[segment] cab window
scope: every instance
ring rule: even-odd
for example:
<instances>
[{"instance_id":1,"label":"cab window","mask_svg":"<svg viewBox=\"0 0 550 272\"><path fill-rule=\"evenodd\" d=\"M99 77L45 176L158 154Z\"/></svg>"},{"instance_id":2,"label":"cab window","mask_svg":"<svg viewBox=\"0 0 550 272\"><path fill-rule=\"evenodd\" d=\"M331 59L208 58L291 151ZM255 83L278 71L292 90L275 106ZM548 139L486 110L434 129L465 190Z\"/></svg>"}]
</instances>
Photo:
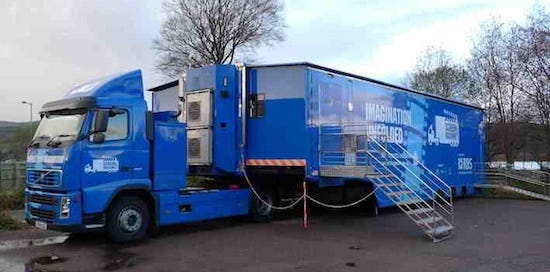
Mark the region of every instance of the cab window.
<instances>
[{"instance_id":1,"label":"cab window","mask_svg":"<svg viewBox=\"0 0 550 272\"><path fill-rule=\"evenodd\" d=\"M115 112L110 112L107 125L107 129L105 133L105 141L109 141L120 140L127 138L128 134L128 113L125 111L119 111Z\"/></svg>"}]
</instances>

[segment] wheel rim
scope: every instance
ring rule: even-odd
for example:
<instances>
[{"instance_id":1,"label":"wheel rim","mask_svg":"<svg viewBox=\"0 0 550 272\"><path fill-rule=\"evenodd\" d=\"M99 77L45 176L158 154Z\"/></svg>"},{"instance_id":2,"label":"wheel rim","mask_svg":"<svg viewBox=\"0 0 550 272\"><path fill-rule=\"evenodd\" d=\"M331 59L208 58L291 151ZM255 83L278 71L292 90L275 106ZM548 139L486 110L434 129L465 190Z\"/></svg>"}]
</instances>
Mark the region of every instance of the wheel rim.
<instances>
[{"instance_id":1,"label":"wheel rim","mask_svg":"<svg viewBox=\"0 0 550 272\"><path fill-rule=\"evenodd\" d=\"M128 233L135 233L139 231L141 227L143 221L141 212L139 208L131 206L132 207L126 207L120 211L118 218L118 222L120 227L123 232Z\"/></svg>"},{"instance_id":2,"label":"wheel rim","mask_svg":"<svg viewBox=\"0 0 550 272\"><path fill-rule=\"evenodd\" d=\"M259 200L257 200L256 204L256 208L259 215L266 216L270 214L272 209L271 205L273 205L273 203L272 198L268 195L264 195L266 194L262 195L262 199L270 205L266 205L263 201Z\"/></svg>"}]
</instances>

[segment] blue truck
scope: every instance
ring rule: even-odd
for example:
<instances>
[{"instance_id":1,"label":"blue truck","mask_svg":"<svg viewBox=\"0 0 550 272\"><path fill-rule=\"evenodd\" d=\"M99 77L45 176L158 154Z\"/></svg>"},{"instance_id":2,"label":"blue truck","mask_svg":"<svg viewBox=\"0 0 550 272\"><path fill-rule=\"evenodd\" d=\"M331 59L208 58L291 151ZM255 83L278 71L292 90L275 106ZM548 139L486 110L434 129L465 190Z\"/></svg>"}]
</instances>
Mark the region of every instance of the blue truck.
<instances>
[{"instance_id":1,"label":"blue truck","mask_svg":"<svg viewBox=\"0 0 550 272\"><path fill-rule=\"evenodd\" d=\"M71 89L62 99L44 104L40 111L41 120L27 153L26 221L37 228L77 232L106 232L109 238L117 242L140 240L157 227L234 216L250 215L255 221L269 221L275 209L295 206L298 202L305 201L333 208L356 206L373 211L382 207L396 206L434 242L453 235L453 197L474 194L474 185L485 181L474 173L473 166L485 161L485 140L483 128L483 111L479 108L360 76L308 63L253 66L217 65L190 69L178 80L149 90L152 95L152 111L147 108L140 70L91 81ZM201 187L187 186L190 177L201 180Z\"/></svg>"}]
</instances>

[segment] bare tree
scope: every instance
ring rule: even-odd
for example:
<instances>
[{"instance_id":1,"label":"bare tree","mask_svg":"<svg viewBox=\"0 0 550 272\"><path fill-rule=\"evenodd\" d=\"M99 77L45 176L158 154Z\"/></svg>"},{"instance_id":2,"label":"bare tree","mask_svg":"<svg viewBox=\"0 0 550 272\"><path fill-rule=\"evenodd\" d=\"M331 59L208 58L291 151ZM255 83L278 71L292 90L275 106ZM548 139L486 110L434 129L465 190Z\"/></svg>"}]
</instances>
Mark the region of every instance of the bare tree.
<instances>
[{"instance_id":1,"label":"bare tree","mask_svg":"<svg viewBox=\"0 0 550 272\"><path fill-rule=\"evenodd\" d=\"M163 5L166 18L162 25L160 38L153 41L155 49L161 54L157 64L157 69L167 76L176 76L188 67L196 67L206 65L232 63L237 52L251 52L257 47L263 45L270 45L275 42L284 40L284 21L282 16L283 4L278 0L169 0Z\"/></svg>"},{"instance_id":2,"label":"bare tree","mask_svg":"<svg viewBox=\"0 0 550 272\"><path fill-rule=\"evenodd\" d=\"M538 139L534 139L542 142L546 147L546 156L550 155L550 12L543 7L536 5L532 10L528 17L528 23L524 26L518 26L517 39L519 42L519 56L521 60L521 65L517 72L521 74L522 80L518 82L518 87L527 97L528 103L532 110L533 114L532 122L540 125L544 133Z\"/></svg>"},{"instance_id":3,"label":"bare tree","mask_svg":"<svg viewBox=\"0 0 550 272\"><path fill-rule=\"evenodd\" d=\"M469 73L478 85L479 92L476 96L486 110L486 119L495 125L488 128L487 135L489 144L496 146L499 151L504 154L508 162L512 162L522 144L521 134L518 128L522 122L528 121L530 111L527 110L526 99L518 87L521 77L519 70L521 63L518 53L519 46L516 37L518 28L510 28L494 18L482 25L479 36L475 39L468 65Z\"/></svg>"},{"instance_id":4,"label":"bare tree","mask_svg":"<svg viewBox=\"0 0 550 272\"><path fill-rule=\"evenodd\" d=\"M438 94L445 97L462 96L466 101L484 106L486 115L487 154L492 157L502 154L509 163L515 160L521 151L528 152L531 156L523 156L541 160L550 158L550 12L541 5L535 5L531 11L525 24L510 23L506 24L497 19L493 18L481 25L478 35L474 39L470 56L461 72L461 66L454 63L449 53L441 49L430 48L419 59L413 71L409 76L407 84L414 88Z\"/></svg>"},{"instance_id":5,"label":"bare tree","mask_svg":"<svg viewBox=\"0 0 550 272\"><path fill-rule=\"evenodd\" d=\"M454 61L450 53L441 48L430 47L422 53L417 60L417 62L412 72L406 76L406 80L405 84L411 88L441 96L447 98L453 98L463 100L471 86L471 82L465 69Z\"/></svg>"}]
</instances>

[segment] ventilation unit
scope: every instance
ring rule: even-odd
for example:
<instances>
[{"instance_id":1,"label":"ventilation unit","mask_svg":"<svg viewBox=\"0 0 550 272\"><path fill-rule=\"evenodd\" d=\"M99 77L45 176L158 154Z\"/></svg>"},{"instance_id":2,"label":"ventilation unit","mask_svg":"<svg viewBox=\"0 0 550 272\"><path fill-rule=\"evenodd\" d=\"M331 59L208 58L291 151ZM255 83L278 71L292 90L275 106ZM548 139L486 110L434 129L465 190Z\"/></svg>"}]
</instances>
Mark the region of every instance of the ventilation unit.
<instances>
[{"instance_id":1,"label":"ventilation unit","mask_svg":"<svg viewBox=\"0 0 550 272\"><path fill-rule=\"evenodd\" d=\"M204 89L206 90L201 90L190 92L186 94L186 116L187 126L189 129L204 128L211 127L212 123L212 93L210 89Z\"/></svg>"},{"instance_id":2,"label":"ventilation unit","mask_svg":"<svg viewBox=\"0 0 550 272\"><path fill-rule=\"evenodd\" d=\"M210 129L195 129L187 131L187 149L188 165L210 165L212 162L212 150L211 146L212 140L212 134Z\"/></svg>"}]
</instances>

